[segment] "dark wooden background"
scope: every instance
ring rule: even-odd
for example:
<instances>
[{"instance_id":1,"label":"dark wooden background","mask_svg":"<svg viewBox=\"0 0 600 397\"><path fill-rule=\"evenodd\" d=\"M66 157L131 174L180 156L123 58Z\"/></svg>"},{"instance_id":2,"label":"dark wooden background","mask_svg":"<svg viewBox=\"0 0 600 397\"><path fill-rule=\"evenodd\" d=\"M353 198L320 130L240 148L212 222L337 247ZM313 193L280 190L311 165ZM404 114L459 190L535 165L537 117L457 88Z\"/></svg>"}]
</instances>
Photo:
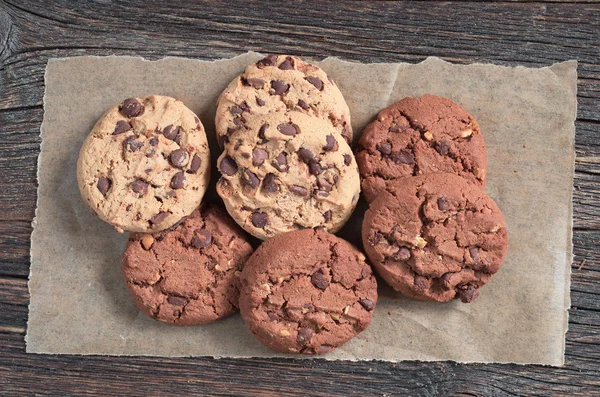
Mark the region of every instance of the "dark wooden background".
<instances>
[{"instance_id":1,"label":"dark wooden background","mask_svg":"<svg viewBox=\"0 0 600 397\"><path fill-rule=\"evenodd\" d=\"M68 1L0 0L0 395L52 394L57 395L183 395L187 394L216 395L425 395L499 396L530 395L600 396L600 254L597 250L600 235L600 1L509 2L417 2L229 1ZM115 357L86 357L24 354L27 316L30 232L36 201L36 169L40 143L39 130L43 115L44 71L47 58L80 55L139 55L152 59L168 56L195 57L209 59L232 56L249 50L321 57L331 54L348 60L417 62L432 54L455 63L486 62L507 65L542 66L574 58L579 61L576 177L574 184L574 261L572 267L572 306L566 344L566 365L562 368L510 365L463 365L448 363L325 362L287 359L217 360L202 358L179 359Z\"/></svg>"}]
</instances>

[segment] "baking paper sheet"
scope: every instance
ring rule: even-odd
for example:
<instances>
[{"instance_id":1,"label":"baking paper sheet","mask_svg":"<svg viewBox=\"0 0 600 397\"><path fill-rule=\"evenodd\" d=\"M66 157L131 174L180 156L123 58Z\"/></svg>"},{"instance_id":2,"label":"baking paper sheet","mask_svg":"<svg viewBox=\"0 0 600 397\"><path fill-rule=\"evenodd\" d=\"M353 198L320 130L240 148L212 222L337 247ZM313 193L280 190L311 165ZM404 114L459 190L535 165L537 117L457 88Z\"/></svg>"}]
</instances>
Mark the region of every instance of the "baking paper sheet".
<instances>
[{"instance_id":1,"label":"baking paper sheet","mask_svg":"<svg viewBox=\"0 0 600 397\"><path fill-rule=\"evenodd\" d=\"M465 107L479 121L488 149L489 163L487 193L495 199L505 216L509 233L509 251L503 266L473 304L417 302L397 295L384 286L371 325L363 334L323 358L355 360L452 360L462 362L503 362L560 365L564 363L564 337L567 327L570 272L572 257L572 183L574 164L574 122L576 115L576 62L570 61L543 68L508 67L489 65L453 65L432 57L419 64L358 64L330 58L319 63L339 85L349 105L356 137L380 109L406 96L428 93L450 97ZM27 336L27 352L44 353L176 356L250 357L277 357L253 338L238 315L205 327L178 328L158 323L138 311L130 299L120 273L120 255L127 239L92 214L79 195L76 179L76 159L82 142L104 110L128 97L161 94L178 98L199 115L213 143L213 160L219 155L214 142L215 100L226 85L250 63L262 57L257 53L248 53L232 59L212 62L171 58L155 61L126 57L81 57L50 60L47 65L37 210L32 238L30 287L31 298ZM359 210L342 234L355 242L360 234L361 214Z\"/></svg>"}]
</instances>

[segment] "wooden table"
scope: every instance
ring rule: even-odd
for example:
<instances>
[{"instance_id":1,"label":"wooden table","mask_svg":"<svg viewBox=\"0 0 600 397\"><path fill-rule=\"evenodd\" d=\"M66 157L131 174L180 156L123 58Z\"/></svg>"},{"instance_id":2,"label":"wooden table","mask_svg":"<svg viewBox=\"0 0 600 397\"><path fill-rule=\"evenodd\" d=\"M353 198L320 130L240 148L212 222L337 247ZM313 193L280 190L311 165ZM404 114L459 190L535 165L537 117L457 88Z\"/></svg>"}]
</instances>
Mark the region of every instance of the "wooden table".
<instances>
[{"instance_id":1,"label":"wooden table","mask_svg":"<svg viewBox=\"0 0 600 397\"><path fill-rule=\"evenodd\" d=\"M340 2L192 1L63 1L0 0L0 395L65 394L151 395L184 394L239 395L460 395L464 396L547 395L600 395L600 255L596 248L600 240L600 5L600 1L556 2L402 2L398 3ZM574 253L569 331L567 335L566 365L562 368L510 365L463 365L448 363L325 362L288 359L248 359L89 357L24 354L27 316L30 233L36 202L36 168L40 145L39 130L43 115L44 71L48 58L81 55L139 55L151 59L173 56L213 59L235 55L249 50L321 57L329 55L366 62L398 61L417 62L432 54L455 63L487 62L506 65L543 66L573 58L579 61L576 177L574 184Z\"/></svg>"}]
</instances>

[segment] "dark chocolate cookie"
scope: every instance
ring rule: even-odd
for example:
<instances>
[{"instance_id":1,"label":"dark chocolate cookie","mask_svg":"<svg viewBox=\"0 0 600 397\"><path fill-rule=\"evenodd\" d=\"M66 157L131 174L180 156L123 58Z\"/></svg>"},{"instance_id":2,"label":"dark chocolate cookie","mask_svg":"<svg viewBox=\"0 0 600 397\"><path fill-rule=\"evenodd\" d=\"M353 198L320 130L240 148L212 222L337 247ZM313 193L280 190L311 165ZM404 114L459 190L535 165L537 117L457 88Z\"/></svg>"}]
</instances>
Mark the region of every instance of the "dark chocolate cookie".
<instances>
[{"instance_id":1,"label":"dark chocolate cookie","mask_svg":"<svg viewBox=\"0 0 600 397\"><path fill-rule=\"evenodd\" d=\"M366 127L360 139L356 155L362 179L362 190L368 202L373 201L379 193L386 190L389 184L400 178L424 174L445 172L459 175L483 187L485 183L487 164L487 158L484 140L476 121L464 108L449 99L431 95L424 95L420 98L407 97L382 110L378 115L377 119Z\"/></svg>"},{"instance_id":2,"label":"dark chocolate cookie","mask_svg":"<svg viewBox=\"0 0 600 397\"><path fill-rule=\"evenodd\" d=\"M508 237L503 216L496 204L481 188L473 183L453 174L428 174L399 180L388 186L389 192L382 192L366 212L362 231L365 250L377 272L390 286L409 297L443 302L458 298L465 302L472 302L479 294L479 288L488 282L499 269L507 251Z\"/></svg>"},{"instance_id":3,"label":"dark chocolate cookie","mask_svg":"<svg viewBox=\"0 0 600 397\"><path fill-rule=\"evenodd\" d=\"M224 211L214 206L208 206L194 212L182 222L171 229L157 234L130 234L128 243L122 258L122 272L130 293L139 309L154 319L170 324L182 326L204 324L229 316L237 310L239 293L239 275L244 263L252 252L247 236Z\"/></svg>"},{"instance_id":4,"label":"dark chocolate cookie","mask_svg":"<svg viewBox=\"0 0 600 397\"><path fill-rule=\"evenodd\" d=\"M242 272L242 287L240 297L240 310L243 318L256 338L274 351L288 353L323 354L343 344L361 332L370 324L377 299L377 285L372 271L363 254L348 242L321 230L306 229L282 234L265 241L248 260Z\"/></svg>"}]
</instances>

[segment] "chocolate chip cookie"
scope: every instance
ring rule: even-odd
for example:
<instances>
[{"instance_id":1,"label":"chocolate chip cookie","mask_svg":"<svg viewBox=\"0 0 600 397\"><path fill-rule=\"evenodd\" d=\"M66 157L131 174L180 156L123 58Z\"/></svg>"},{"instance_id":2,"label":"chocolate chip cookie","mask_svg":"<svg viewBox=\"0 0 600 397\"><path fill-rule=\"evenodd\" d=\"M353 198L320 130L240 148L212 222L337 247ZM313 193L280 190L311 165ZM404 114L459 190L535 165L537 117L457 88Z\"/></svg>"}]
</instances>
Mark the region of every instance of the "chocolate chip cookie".
<instances>
[{"instance_id":1,"label":"chocolate chip cookie","mask_svg":"<svg viewBox=\"0 0 600 397\"><path fill-rule=\"evenodd\" d=\"M183 217L189 215L200 203L207 187L210 175L210 155L203 124L182 102L169 97L154 95L146 98L130 98L111 108L96 124L82 146L79 156L77 168L78 182L81 194L87 204L100 218L114 226L118 231L155 232L169 228Z\"/></svg>"},{"instance_id":2,"label":"chocolate chip cookie","mask_svg":"<svg viewBox=\"0 0 600 397\"><path fill-rule=\"evenodd\" d=\"M495 202L476 184L456 175L444 173L417 176L398 180L388 186L388 192L384 191L371 204L364 217L362 234L365 251L380 276L393 288L409 297L442 302L457 298L464 302L470 302L479 296L479 288L486 284L499 269L507 251L507 232L503 216Z\"/></svg>"},{"instance_id":3,"label":"chocolate chip cookie","mask_svg":"<svg viewBox=\"0 0 600 397\"><path fill-rule=\"evenodd\" d=\"M461 106L449 99L431 95L424 95L420 98L407 97L382 110L375 121L368 125L360 138L356 156L362 179L362 187L366 200L370 202L391 183L400 178L431 173L447 172L459 175L483 187L485 183L487 164L487 158L484 140L476 120Z\"/></svg>"},{"instance_id":4,"label":"chocolate chip cookie","mask_svg":"<svg viewBox=\"0 0 600 397\"><path fill-rule=\"evenodd\" d=\"M131 296L140 310L156 320L173 325L184 326L209 323L232 314L237 310L239 294L239 275L243 265L252 252L247 236L223 211L213 205L195 211L178 225L169 230L154 234L130 233L128 244L122 257L122 272Z\"/></svg>"},{"instance_id":5,"label":"chocolate chip cookie","mask_svg":"<svg viewBox=\"0 0 600 397\"><path fill-rule=\"evenodd\" d=\"M349 243L324 231L311 229L282 234L265 241L248 260L242 272L242 286L240 296L240 312L250 330L259 341L275 351L285 353L324 354L343 344L367 328L371 321L377 298L377 285L371 269L362 253Z\"/></svg>"},{"instance_id":6,"label":"chocolate chip cookie","mask_svg":"<svg viewBox=\"0 0 600 397\"><path fill-rule=\"evenodd\" d=\"M341 134L348 143L352 143L352 132L349 109L338 87L323 70L296 57L283 55L270 55L246 68L244 72L230 83L221 95L217 103L216 126L218 141L222 145L229 140L232 133L239 130L253 132L247 123L252 119L274 113L284 113L290 111L302 112L325 120L333 126L337 134Z\"/></svg>"},{"instance_id":7,"label":"chocolate chip cookie","mask_svg":"<svg viewBox=\"0 0 600 397\"><path fill-rule=\"evenodd\" d=\"M263 239L282 233L305 228L322 227L331 232L337 231L348 220L358 200L360 189L358 169L350 147L327 121L298 112L293 111L285 113L274 113L248 120L247 130L233 132L217 164L222 176L217 185L217 192L223 199L230 215L247 231L257 237Z\"/></svg>"}]
</instances>

